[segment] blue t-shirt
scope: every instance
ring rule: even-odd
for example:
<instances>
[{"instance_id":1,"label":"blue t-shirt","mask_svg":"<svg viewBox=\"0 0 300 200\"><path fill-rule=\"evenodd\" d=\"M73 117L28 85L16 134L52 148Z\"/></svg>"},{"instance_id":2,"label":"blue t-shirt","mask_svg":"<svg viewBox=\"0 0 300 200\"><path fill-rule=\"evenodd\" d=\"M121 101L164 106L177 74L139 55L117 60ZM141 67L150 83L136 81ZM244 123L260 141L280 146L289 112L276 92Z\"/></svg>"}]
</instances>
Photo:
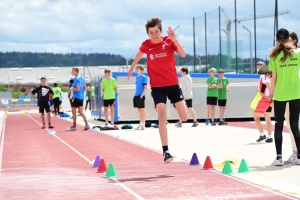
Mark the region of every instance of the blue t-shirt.
<instances>
[{"instance_id":1,"label":"blue t-shirt","mask_svg":"<svg viewBox=\"0 0 300 200\"><path fill-rule=\"evenodd\" d=\"M84 100L84 92L85 80L80 76L78 76L74 78L73 87L74 88L78 87L76 86L79 85L79 90L77 91L73 91L73 97L81 100Z\"/></svg>"},{"instance_id":2,"label":"blue t-shirt","mask_svg":"<svg viewBox=\"0 0 300 200\"><path fill-rule=\"evenodd\" d=\"M136 79L136 89L134 97L135 96L140 96L143 92L145 84L146 86L147 84L147 78L146 76L142 74L141 76L137 76Z\"/></svg>"}]
</instances>

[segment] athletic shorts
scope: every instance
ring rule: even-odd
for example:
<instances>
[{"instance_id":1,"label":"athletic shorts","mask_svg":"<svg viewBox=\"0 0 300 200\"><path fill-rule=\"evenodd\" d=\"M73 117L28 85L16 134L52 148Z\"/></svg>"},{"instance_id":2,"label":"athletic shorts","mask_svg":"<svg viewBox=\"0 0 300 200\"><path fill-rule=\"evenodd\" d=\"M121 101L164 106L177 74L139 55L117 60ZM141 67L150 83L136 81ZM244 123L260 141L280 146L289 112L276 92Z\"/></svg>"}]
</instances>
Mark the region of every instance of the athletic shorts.
<instances>
[{"instance_id":1,"label":"athletic shorts","mask_svg":"<svg viewBox=\"0 0 300 200\"><path fill-rule=\"evenodd\" d=\"M54 101L53 100L49 100L50 106L53 106L54 105Z\"/></svg>"},{"instance_id":2,"label":"athletic shorts","mask_svg":"<svg viewBox=\"0 0 300 200\"><path fill-rule=\"evenodd\" d=\"M267 110L265 111L271 113L272 111L272 107L269 106Z\"/></svg>"},{"instance_id":3,"label":"athletic shorts","mask_svg":"<svg viewBox=\"0 0 300 200\"><path fill-rule=\"evenodd\" d=\"M45 110L47 114L48 113L50 112L50 107L48 103L49 102L39 102L39 113L44 113Z\"/></svg>"},{"instance_id":4,"label":"athletic shorts","mask_svg":"<svg viewBox=\"0 0 300 200\"><path fill-rule=\"evenodd\" d=\"M173 86L159 87L151 88L152 91L151 92L154 102L155 106L155 108L157 104L162 103L166 104L167 100L167 98L172 102L170 103L174 104L183 100L184 100L181 88L180 89L179 85L175 85Z\"/></svg>"},{"instance_id":5,"label":"athletic shorts","mask_svg":"<svg viewBox=\"0 0 300 200\"><path fill-rule=\"evenodd\" d=\"M218 98L216 97L207 97L207 105L217 105L217 102Z\"/></svg>"},{"instance_id":6,"label":"athletic shorts","mask_svg":"<svg viewBox=\"0 0 300 200\"><path fill-rule=\"evenodd\" d=\"M218 99L218 106L226 106L227 100L225 99Z\"/></svg>"},{"instance_id":7,"label":"athletic shorts","mask_svg":"<svg viewBox=\"0 0 300 200\"><path fill-rule=\"evenodd\" d=\"M115 102L115 99L106 99L108 100L104 99L103 102L104 107L110 107L114 106Z\"/></svg>"},{"instance_id":8,"label":"athletic shorts","mask_svg":"<svg viewBox=\"0 0 300 200\"><path fill-rule=\"evenodd\" d=\"M79 108L77 107L82 107L83 105L83 100L75 98L72 98L71 101L72 107Z\"/></svg>"},{"instance_id":9,"label":"athletic shorts","mask_svg":"<svg viewBox=\"0 0 300 200\"><path fill-rule=\"evenodd\" d=\"M134 108L139 108L137 109L144 108L145 108L145 97L144 95L142 99L141 100L140 96L134 96L133 100L133 104Z\"/></svg>"},{"instance_id":10,"label":"athletic shorts","mask_svg":"<svg viewBox=\"0 0 300 200\"><path fill-rule=\"evenodd\" d=\"M185 100L187 108L192 108L192 99L187 99Z\"/></svg>"}]
</instances>

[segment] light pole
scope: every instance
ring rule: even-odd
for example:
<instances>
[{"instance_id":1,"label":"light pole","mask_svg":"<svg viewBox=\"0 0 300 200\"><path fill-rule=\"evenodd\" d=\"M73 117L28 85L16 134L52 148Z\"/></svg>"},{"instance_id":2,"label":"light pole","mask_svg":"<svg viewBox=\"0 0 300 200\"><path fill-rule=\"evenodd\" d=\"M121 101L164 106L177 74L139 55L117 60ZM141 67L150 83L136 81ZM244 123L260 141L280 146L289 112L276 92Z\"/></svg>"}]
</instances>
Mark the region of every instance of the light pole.
<instances>
[{"instance_id":1,"label":"light pole","mask_svg":"<svg viewBox=\"0 0 300 200\"><path fill-rule=\"evenodd\" d=\"M250 71L252 75L253 73L253 64L252 61L253 63L252 56L252 44L251 31L247 28L244 26L242 27L247 30L249 32L250 42Z\"/></svg>"},{"instance_id":2,"label":"light pole","mask_svg":"<svg viewBox=\"0 0 300 200\"><path fill-rule=\"evenodd\" d=\"M199 62L200 73L201 71L202 73L201 63L201 59L199 55L197 55L196 58L198 58ZM195 72L194 71L194 73L195 73Z\"/></svg>"}]
</instances>

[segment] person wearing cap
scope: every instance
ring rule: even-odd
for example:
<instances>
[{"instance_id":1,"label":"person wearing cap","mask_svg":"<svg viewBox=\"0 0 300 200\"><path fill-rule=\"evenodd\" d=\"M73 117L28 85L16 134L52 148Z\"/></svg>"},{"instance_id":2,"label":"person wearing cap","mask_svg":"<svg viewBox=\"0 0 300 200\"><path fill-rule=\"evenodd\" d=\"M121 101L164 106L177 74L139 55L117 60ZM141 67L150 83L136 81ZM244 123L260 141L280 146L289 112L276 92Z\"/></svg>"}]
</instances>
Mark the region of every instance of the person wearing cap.
<instances>
[{"instance_id":1,"label":"person wearing cap","mask_svg":"<svg viewBox=\"0 0 300 200\"><path fill-rule=\"evenodd\" d=\"M282 134L284 123L284 116L286 108L286 104L289 103L289 109L290 115L289 117L291 130L294 136L295 141L297 148L298 153L297 158L292 162L295 164L300 165L300 136L298 122L299 124L300 102L300 51L295 50L295 49L289 42L289 34L288 30L284 29L280 29L276 34L276 41L278 45L272 48L269 53L270 61L269 67L272 72L272 79L271 84L270 95L266 97L268 101L274 100L275 129L274 134L275 143L277 156L271 165L279 166L283 166L282 155Z\"/></svg>"},{"instance_id":2,"label":"person wearing cap","mask_svg":"<svg viewBox=\"0 0 300 200\"><path fill-rule=\"evenodd\" d=\"M290 134L289 134L291 139L292 149L293 153L292 154L288 159L283 162L287 163L293 163L294 161L297 157L298 153L295 141L293 134L291 130L289 118L290 114L289 109L289 103L286 104L285 117L287 127L289 130ZM292 31L290 31L289 34L289 41L292 46L296 49L298 48L298 37L296 33ZM300 126L300 120L299 122L299 128Z\"/></svg>"},{"instance_id":3,"label":"person wearing cap","mask_svg":"<svg viewBox=\"0 0 300 200\"><path fill-rule=\"evenodd\" d=\"M265 64L263 61L259 61L256 65L257 71L258 72L261 67L266 65ZM263 74L262 76L264 76Z\"/></svg>"}]
</instances>

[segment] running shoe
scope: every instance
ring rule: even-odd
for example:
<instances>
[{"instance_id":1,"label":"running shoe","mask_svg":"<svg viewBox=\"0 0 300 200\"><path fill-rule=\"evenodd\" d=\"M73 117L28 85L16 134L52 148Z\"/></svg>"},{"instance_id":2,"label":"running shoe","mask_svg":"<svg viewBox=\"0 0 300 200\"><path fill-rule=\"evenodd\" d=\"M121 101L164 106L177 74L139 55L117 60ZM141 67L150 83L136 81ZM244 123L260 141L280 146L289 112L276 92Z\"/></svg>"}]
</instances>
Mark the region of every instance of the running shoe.
<instances>
[{"instance_id":1,"label":"running shoe","mask_svg":"<svg viewBox=\"0 0 300 200\"><path fill-rule=\"evenodd\" d=\"M46 127L44 125L40 128L45 129Z\"/></svg>"},{"instance_id":2,"label":"running shoe","mask_svg":"<svg viewBox=\"0 0 300 200\"><path fill-rule=\"evenodd\" d=\"M256 140L256 142L260 142L264 140L266 140L266 136L265 135L261 136L261 134L258 140Z\"/></svg>"},{"instance_id":3,"label":"running shoe","mask_svg":"<svg viewBox=\"0 0 300 200\"><path fill-rule=\"evenodd\" d=\"M136 129L139 130L144 130L144 127L142 126L140 126Z\"/></svg>"},{"instance_id":4,"label":"running shoe","mask_svg":"<svg viewBox=\"0 0 300 200\"><path fill-rule=\"evenodd\" d=\"M85 131L91 128L90 127L89 125L85 125L83 130Z\"/></svg>"},{"instance_id":5,"label":"running shoe","mask_svg":"<svg viewBox=\"0 0 300 200\"><path fill-rule=\"evenodd\" d=\"M142 126L140 125L134 128L136 130L140 130L138 129Z\"/></svg>"},{"instance_id":6,"label":"running shoe","mask_svg":"<svg viewBox=\"0 0 300 200\"><path fill-rule=\"evenodd\" d=\"M283 163L282 158L277 159L277 156L275 159L271 164L273 166L283 166Z\"/></svg>"},{"instance_id":7,"label":"running shoe","mask_svg":"<svg viewBox=\"0 0 300 200\"><path fill-rule=\"evenodd\" d=\"M209 119L206 119L205 124L208 125L210 121Z\"/></svg>"},{"instance_id":8,"label":"running shoe","mask_svg":"<svg viewBox=\"0 0 300 200\"><path fill-rule=\"evenodd\" d=\"M286 161L283 162L286 163L292 163L296 160L294 159L297 159L297 155L296 154L292 154Z\"/></svg>"},{"instance_id":9,"label":"running shoe","mask_svg":"<svg viewBox=\"0 0 300 200\"><path fill-rule=\"evenodd\" d=\"M164 160L165 164L169 163L173 161L173 157L169 154L171 153L164 153Z\"/></svg>"},{"instance_id":10,"label":"running shoe","mask_svg":"<svg viewBox=\"0 0 300 200\"><path fill-rule=\"evenodd\" d=\"M225 122L223 121L219 121L218 125L225 125Z\"/></svg>"},{"instance_id":11,"label":"running shoe","mask_svg":"<svg viewBox=\"0 0 300 200\"><path fill-rule=\"evenodd\" d=\"M267 143L272 143L273 142L273 138L268 138L264 141Z\"/></svg>"},{"instance_id":12,"label":"running shoe","mask_svg":"<svg viewBox=\"0 0 300 200\"><path fill-rule=\"evenodd\" d=\"M49 125L48 128L55 128L51 125Z\"/></svg>"},{"instance_id":13,"label":"running shoe","mask_svg":"<svg viewBox=\"0 0 300 200\"><path fill-rule=\"evenodd\" d=\"M198 121L197 121L193 123L192 127L197 127L199 125Z\"/></svg>"},{"instance_id":14,"label":"running shoe","mask_svg":"<svg viewBox=\"0 0 300 200\"><path fill-rule=\"evenodd\" d=\"M175 126L178 127L182 127L182 123L176 123Z\"/></svg>"},{"instance_id":15,"label":"running shoe","mask_svg":"<svg viewBox=\"0 0 300 200\"><path fill-rule=\"evenodd\" d=\"M71 127L66 130L70 131L76 131L77 130L76 127L71 126Z\"/></svg>"},{"instance_id":16,"label":"running shoe","mask_svg":"<svg viewBox=\"0 0 300 200\"><path fill-rule=\"evenodd\" d=\"M295 159L293 162L294 165L300 165L300 159L298 159L297 155Z\"/></svg>"},{"instance_id":17,"label":"running shoe","mask_svg":"<svg viewBox=\"0 0 300 200\"><path fill-rule=\"evenodd\" d=\"M211 124L211 126L215 126L216 125L215 121L212 121Z\"/></svg>"}]
</instances>

